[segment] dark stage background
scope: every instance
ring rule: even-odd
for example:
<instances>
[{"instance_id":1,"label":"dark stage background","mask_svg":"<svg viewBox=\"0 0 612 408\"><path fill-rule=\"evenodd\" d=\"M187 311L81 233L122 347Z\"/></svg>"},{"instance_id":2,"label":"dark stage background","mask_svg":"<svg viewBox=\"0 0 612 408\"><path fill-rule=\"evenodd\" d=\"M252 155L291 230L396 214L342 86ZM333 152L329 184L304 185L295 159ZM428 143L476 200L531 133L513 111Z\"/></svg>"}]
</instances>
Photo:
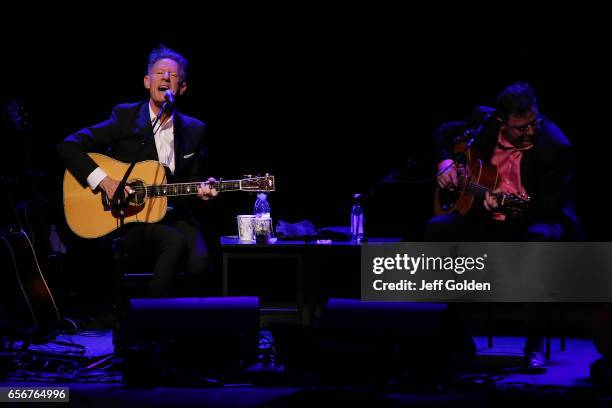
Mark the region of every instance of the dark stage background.
<instances>
[{"instance_id":1,"label":"dark stage background","mask_svg":"<svg viewBox=\"0 0 612 408\"><path fill-rule=\"evenodd\" d=\"M92 5L78 11L82 16L36 22L24 10L7 13L4 18L18 23L4 31L2 102L19 98L30 115L32 130L29 138L37 167L46 173L42 186L70 251L86 258L98 245L75 238L62 223L61 194L62 165L54 153L55 144L72 132L107 118L114 104L147 98L142 83L148 52L160 42L181 52L191 61L188 94L180 102L181 110L208 122L209 175L227 178L269 172L276 176L277 191L271 195L272 217L291 222L309 219L318 227L349 224L349 199L354 192L373 192L366 215L370 235L419 237L421 226L432 214L433 184L379 183L386 175L405 170L411 159L417 166L403 177L415 179L432 176L430 136L433 128L444 121L465 118L474 106L494 103L495 96L503 87L517 80L530 81L539 94L540 110L558 124L575 146L577 202L588 240L608 241L607 192L609 173L610 37L592 9L587 16L576 13L560 18L527 10L461 19L454 8L425 13L406 7L335 10L254 8L219 11L185 4L178 10L151 7L133 15ZM254 197L233 192L201 207L210 240L224 234L235 234L235 215L251 211ZM2 134L3 163L21 162L19 150L6 148L16 141L9 131Z\"/></svg>"}]
</instances>

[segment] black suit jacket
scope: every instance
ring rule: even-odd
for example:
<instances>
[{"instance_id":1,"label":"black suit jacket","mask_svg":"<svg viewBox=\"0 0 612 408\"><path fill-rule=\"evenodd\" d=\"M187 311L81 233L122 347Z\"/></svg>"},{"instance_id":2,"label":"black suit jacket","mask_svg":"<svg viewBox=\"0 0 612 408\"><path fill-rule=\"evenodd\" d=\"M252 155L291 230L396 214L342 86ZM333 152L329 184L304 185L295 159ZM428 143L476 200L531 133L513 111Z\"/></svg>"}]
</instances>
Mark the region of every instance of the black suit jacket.
<instances>
[{"instance_id":1,"label":"black suit jacket","mask_svg":"<svg viewBox=\"0 0 612 408\"><path fill-rule=\"evenodd\" d=\"M139 161L148 160L159 160L153 136L149 110L149 101L137 103L115 105L109 119L93 126L82 129L69 136L58 145L57 150L67 167L83 185L87 185L87 176L98 166L87 156L86 152L97 152L105 154L124 162L129 163L135 160ZM175 171L171 181L178 182L203 181L204 140L206 128L205 123L174 110L174 135Z\"/></svg>"},{"instance_id":2,"label":"black suit jacket","mask_svg":"<svg viewBox=\"0 0 612 408\"><path fill-rule=\"evenodd\" d=\"M546 221L561 222L565 227L578 228L578 221L574 207L571 188L573 163L570 143L561 130L549 118L544 118L542 124L534 136L534 146L525 152L521 161L521 177L522 183L532 200L524 218L528 222ZM452 158L452 147L466 130L482 127L473 145L480 153L483 160L489 162L497 143L500 125L495 118L493 108L481 106L475 109L469 119L465 121L451 122L441 125L434 133L434 141L436 145L436 157L437 163L445 159Z\"/></svg>"}]
</instances>

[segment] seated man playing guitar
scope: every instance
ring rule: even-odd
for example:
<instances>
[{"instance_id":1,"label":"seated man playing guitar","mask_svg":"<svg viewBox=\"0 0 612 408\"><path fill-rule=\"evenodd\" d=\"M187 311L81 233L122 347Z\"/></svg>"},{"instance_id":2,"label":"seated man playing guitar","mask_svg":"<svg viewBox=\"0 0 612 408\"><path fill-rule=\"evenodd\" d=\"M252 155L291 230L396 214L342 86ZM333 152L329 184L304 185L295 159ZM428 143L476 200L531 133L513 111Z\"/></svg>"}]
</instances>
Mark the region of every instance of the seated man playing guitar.
<instances>
[{"instance_id":1,"label":"seated man playing guitar","mask_svg":"<svg viewBox=\"0 0 612 408\"><path fill-rule=\"evenodd\" d=\"M438 167L436 201L436 216L427 223L423 238L428 241L552 241L574 239L578 223L570 195L570 185L572 173L570 143L560 129L550 120L539 113L535 92L529 84L518 82L507 87L498 95L496 108L478 107L467 122L449 122L436 130L434 137L437 150ZM525 350L528 364L532 367L543 366L544 362L541 355L542 333L541 313L535 313L529 328L529 334Z\"/></svg>"},{"instance_id":2,"label":"seated man playing guitar","mask_svg":"<svg viewBox=\"0 0 612 408\"><path fill-rule=\"evenodd\" d=\"M170 178L177 182L201 181L202 177L203 145L206 127L204 123L181 113L174 108L174 96L182 95L186 89L186 75L187 61L181 54L161 46L150 53L144 84L149 93L149 101L115 106L109 119L96 125L77 131L59 144L57 150L69 170L80 183L94 191L103 191L108 198L114 197L121 180L111 177L86 153L91 152L102 152L126 163L154 160L164 165ZM177 199L172 205L175 209L167 213L160 223L132 223L124 225L125 248L129 253L152 262L154 275L150 287L150 294L155 297L172 296L176 273L183 271L193 282L192 288L200 288L209 266L208 251L198 224L184 200ZM214 179L208 179L208 183L198 184L197 196L205 201L218 195ZM129 198L137 192L129 185L125 185L125 193Z\"/></svg>"}]
</instances>

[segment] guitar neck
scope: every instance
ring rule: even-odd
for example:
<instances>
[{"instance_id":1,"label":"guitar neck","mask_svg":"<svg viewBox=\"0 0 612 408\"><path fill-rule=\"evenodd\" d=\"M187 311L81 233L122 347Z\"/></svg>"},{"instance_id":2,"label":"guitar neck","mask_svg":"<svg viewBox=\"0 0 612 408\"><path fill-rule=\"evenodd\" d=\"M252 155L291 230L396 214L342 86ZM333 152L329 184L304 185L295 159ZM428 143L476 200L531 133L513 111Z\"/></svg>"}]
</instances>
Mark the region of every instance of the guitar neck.
<instances>
[{"instance_id":1,"label":"guitar neck","mask_svg":"<svg viewBox=\"0 0 612 408\"><path fill-rule=\"evenodd\" d=\"M236 191L242 190L241 180L228 180L226 181L218 181L213 183L205 182L179 183L152 185L145 186L147 197L174 196L180 196L193 195L197 194L199 187L203 184L213 185L219 192ZM135 187L136 191L138 192L138 187Z\"/></svg>"},{"instance_id":2,"label":"guitar neck","mask_svg":"<svg viewBox=\"0 0 612 408\"><path fill-rule=\"evenodd\" d=\"M468 182L466 186L466 190L471 193L475 197L480 199L484 199L485 197L486 192L491 192L491 190L479 184Z\"/></svg>"},{"instance_id":3,"label":"guitar neck","mask_svg":"<svg viewBox=\"0 0 612 408\"><path fill-rule=\"evenodd\" d=\"M512 195L501 192L496 194L500 207L522 207L526 205L526 201L522 199L516 197ZM492 190L479 184L469 182L466 186L466 190L471 194L477 198L485 200L486 192L492 193Z\"/></svg>"}]
</instances>

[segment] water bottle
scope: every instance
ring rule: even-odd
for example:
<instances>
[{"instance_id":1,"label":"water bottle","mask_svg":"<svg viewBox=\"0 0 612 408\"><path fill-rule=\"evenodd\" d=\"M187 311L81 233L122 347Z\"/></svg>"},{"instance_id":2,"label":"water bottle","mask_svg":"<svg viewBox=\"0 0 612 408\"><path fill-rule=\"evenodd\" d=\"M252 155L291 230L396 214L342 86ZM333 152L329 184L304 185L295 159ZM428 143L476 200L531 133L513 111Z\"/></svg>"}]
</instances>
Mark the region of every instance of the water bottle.
<instances>
[{"instance_id":1,"label":"water bottle","mask_svg":"<svg viewBox=\"0 0 612 408\"><path fill-rule=\"evenodd\" d=\"M354 203L351 209L351 224L350 229L351 237L351 241L355 243L361 243L364 239L364 213L363 208L360 203L361 194L354 194Z\"/></svg>"},{"instance_id":2,"label":"water bottle","mask_svg":"<svg viewBox=\"0 0 612 408\"><path fill-rule=\"evenodd\" d=\"M259 218L270 218L270 206L268 202L266 193L258 193L257 196L254 207L254 215Z\"/></svg>"},{"instance_id":3,"label":"water bottle","mask_svg":"<svg viewBox=\"0 0 612 408\"><path fill-rule=\"evenodd\" d=\"M255 239L256 243L261 244L268 243L273 234L272 231L272 221L270 215L270 206L268 202L266 193L258 193L254 208L254 214L255 216L254 221Z\"/></svg>"}]
</instances>

